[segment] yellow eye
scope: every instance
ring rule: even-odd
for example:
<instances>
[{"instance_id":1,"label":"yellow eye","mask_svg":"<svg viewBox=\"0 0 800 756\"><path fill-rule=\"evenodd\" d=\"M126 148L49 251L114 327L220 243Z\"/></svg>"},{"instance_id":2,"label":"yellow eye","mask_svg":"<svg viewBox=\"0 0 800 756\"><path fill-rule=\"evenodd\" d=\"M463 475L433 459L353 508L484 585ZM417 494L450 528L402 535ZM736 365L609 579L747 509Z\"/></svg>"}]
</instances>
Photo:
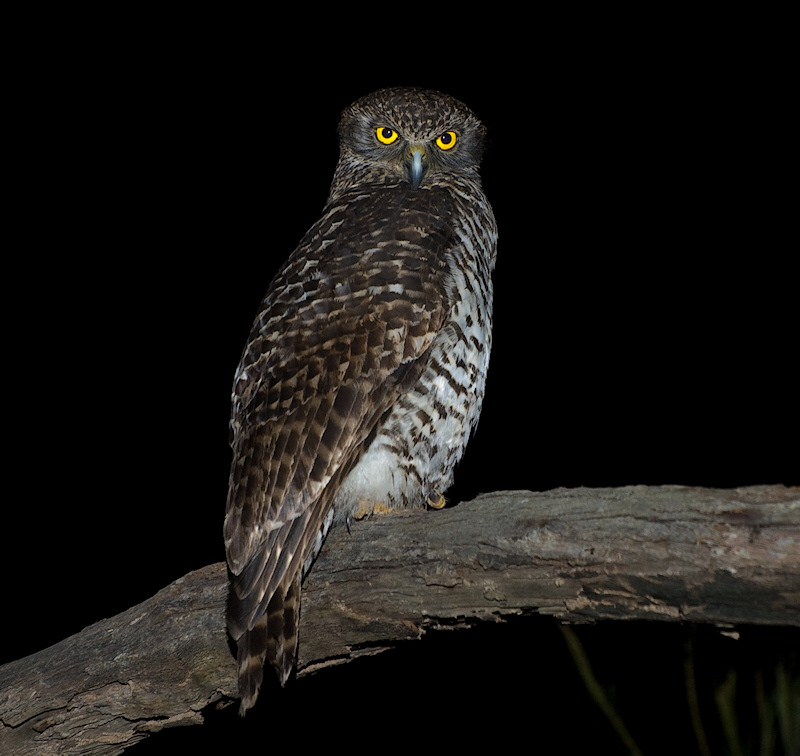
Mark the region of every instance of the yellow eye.
<instances>
[{"instance_id":1,"label":"yellow eye","mask_svg":"<svg viewBox=\"0 0 800 756\"><path fill-rule=\"evenodd\" d=\"M379 141L384 144L392 144L398 137L398 133L389 127L379 127L376 132L376 135Z\"/></svg>"},{"instance_id":2,"label":"yellow eye","mask_svg":"<svg viewBox=\"0 0 800 756\"><path fill-rule=\"evenodd\" d=\"M454 131L448 131L437 138L436 143L439 148L443 150L449 150L456 144L457 136Z\"/></svg>"}]
</instances>

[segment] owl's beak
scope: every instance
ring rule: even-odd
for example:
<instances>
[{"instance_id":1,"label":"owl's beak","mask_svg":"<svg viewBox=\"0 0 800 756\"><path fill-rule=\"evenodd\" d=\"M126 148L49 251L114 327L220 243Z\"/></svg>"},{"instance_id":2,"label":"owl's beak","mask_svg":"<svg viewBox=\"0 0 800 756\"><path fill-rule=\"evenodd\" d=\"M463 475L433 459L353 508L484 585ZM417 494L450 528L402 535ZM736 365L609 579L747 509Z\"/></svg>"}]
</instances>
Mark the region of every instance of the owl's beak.
<instances>
[{"instance_id":1,"label":"owl's beak","mask_svg":"<svg viewBox=\"0 0 800 756\"><path fill-rule=\"evenodd\" d=\"M410 181L414 189L418 188L427 169L427 154L424 146L420 145L412 145L406 154L405 162Z\"/></svg>"}]
</instances>

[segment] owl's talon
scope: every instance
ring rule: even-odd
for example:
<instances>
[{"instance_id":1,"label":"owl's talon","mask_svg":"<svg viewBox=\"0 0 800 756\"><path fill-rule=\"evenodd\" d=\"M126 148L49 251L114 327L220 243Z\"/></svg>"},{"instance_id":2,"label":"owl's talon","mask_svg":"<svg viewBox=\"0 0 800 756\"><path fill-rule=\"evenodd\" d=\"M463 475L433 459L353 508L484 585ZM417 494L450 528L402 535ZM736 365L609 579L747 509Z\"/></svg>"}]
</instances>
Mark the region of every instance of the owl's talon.
<instances>
[{"instance_id":1,"label":"owl's talon","mask_svg":"<svg viewBox=\"0 0 800 756\"><path fill-rule=\"evenodd\" d=\"M426 499L427 503L431 508L436 509L441 509L447 504L445 496L435 488L433 493L434 493L437 498L433 499L429 497Z\"/></svg>"},{"instance_id":2,"label":"owl's talon","mask_svg":"<svg viewBox=\"0 0 800 756\"><path fill-rule=\"evenodd\" d=\"M381 502L360 501L353 515L353 519L360 520L376 514L385 514L389 513L393 510Z\"/></svg>"},{"instance_id":3,"label":"owl's talon","mask_svg":"<svg viewBox=\"0 0 800 756\"><path fill-rule=\"evenodd\" d=\"M367 517L371 513L372 509L372 504L366 501L359 501L358 505L353 514L353 520L361 520Z\"/></svg>"}]
</instances>

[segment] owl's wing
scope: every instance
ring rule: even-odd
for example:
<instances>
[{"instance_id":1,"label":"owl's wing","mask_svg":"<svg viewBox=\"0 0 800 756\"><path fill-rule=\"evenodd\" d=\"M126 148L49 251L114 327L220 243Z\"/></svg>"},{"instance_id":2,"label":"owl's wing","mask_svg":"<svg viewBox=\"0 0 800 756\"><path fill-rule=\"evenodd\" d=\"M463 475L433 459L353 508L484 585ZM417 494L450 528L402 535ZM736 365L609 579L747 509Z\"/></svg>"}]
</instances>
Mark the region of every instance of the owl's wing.
<instances>
[{"instance_id":1,"label":"owl's wing","mask_svg":"<svg viewBox=\"0 0 800 756\"><path fill-rule=\"evenodd\" d=\"M313 227L269 289L237 375L233 417L233 459L224 532L233 593L229 611L229 627L234 638L252 629L273 593L288 591L324 521L340 485L400 395L413 386L426 364L428 351L446 316L446 251L452 242L444 226L421 209L402 211L396 201L382 207L374 198L352 199L347 209L333 208ZM395 217L386 220L389 205ZM369 215L383 215L382 224ZM434 229L422 235L418 228Z\"/></svg>"}]
</instances>

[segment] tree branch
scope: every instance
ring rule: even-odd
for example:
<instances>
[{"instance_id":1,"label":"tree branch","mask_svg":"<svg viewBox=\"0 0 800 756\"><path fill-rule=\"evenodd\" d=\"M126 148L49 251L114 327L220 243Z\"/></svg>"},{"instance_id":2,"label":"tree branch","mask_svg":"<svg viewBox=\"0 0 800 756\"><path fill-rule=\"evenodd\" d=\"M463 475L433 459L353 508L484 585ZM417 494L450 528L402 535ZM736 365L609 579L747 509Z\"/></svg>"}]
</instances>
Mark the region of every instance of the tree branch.
<instances>
[{"instance_id":1,"label":"tree branch","mask_svg":"<svg viewBox=\"0 0 800 756\"><path fill-rule=\"evenodd\" d=\"M298 675L302 675L367 654L373 654L433 629L524 613L548 614L568 623L640 619L697 623L800 626L800 489L775 486L720 490L674 486L636 487L493 493L439 512L404 512L364 521L331 533L304 586ZM235 664L225 631L226 570L220 562L187 574L144 602L33 655L0 667L0 750L4 753L115 753L165 727L202 722L202 709L211 704L227 705L235 695Z\"/></svg>"}]
</instances>

